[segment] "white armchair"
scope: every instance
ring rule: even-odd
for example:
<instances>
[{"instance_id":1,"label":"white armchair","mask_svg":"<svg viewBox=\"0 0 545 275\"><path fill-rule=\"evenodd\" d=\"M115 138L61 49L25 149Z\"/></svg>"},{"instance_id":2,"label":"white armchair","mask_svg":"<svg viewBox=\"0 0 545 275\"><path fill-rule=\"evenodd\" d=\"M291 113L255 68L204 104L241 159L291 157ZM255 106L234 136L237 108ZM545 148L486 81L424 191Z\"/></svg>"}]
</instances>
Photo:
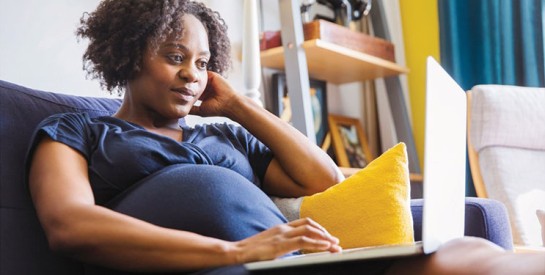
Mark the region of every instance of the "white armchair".
<instances>
[{"instance_id":1,"label":"white armchair","mask_svg":"<svg viewBox=\"0 0 545 275\"><path fill-rule=\"evenodd\" d=\"M477 85L468 94L468 135L469 157L472 174L478 196L491 198L501 201L507 207L513 234L514 244L520 246L541 246L543 242L541 234L541 227L535 212L539 209L545 209L545 88L535 88L499 85Z\"/></svg>"}]
</instances>

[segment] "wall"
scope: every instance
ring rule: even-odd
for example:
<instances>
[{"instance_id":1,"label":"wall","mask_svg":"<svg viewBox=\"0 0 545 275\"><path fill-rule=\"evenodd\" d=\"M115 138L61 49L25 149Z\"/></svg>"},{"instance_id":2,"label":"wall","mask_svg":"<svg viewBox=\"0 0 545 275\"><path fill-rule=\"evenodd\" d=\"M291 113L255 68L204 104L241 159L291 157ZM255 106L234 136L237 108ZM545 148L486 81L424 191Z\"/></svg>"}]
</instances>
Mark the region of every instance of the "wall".
<instances>
[{"instance_id":1,"label":"wall","mask_svg":"<svg viewBox=\"0 0 545 275\"><path fill-rule=\"evenodd\" d=\"M78 41L74 34L83 13L93 11L100 1L96 0L75 1L69 0L20 0L16 1L0 0L0 79L38 89L70 94L90 96L109 96L108 92L102 90L96 80L86 79L86 74L82 69L82 56L87 45L86 41ZM233 67L228 76L229 81L239 91L243 91L241 67L242 11L243 0L230 0L227 6L224 0L200 0L212 8L218 11L226 21L232 45ZM363 119L364 113L361 103L364 97L362 83L354 83L338 86L328 84L328 107L330 112L351 116ZM280 29L278 1L262 0L262 15L260 24L262 30L275 30ZM268 90L270 84L265 77L261 89L264 92ZM327 15L327 10L321 9L320 13Z\"/></svg>"},{"instance_id":2,"label":"wall","mask_svg":"<svg viewBox=\"0 0 545 275\"><path fill-rule=\"evenodd\" d=\"M78 43L74 34L83 11L91 11L99 4L98 0L75 1L69 0L54 0L50 1L36 0L25 0L13 1L1 0L0 5L0 79L39 89L84 95L99 96L108 95L101 91L97 81L86 80L82 65L81 57L85 49L85 43Z\"/></svg>"},{"instance_id":3,"label":"wall","mask_svg":"<svg viewBox=\"0 0 545 275\"><path fill-rule=\"evenodd\" d=\"M423 164L425 113L426 57L430 55L439 60L439 32L438 21L437 0L399 0L405 46L406 64L410 71L408 75L409 91L409 96L411 105L413 124L413 133L418 154L420 157L421 168Z\"/></svg>"},{"instance_id":4,"label":"wall","mask_svg":"<svg viewBox=\"0 0 545 275\"><path fill-rule=\"evenodd\" d=\"M106 91L101 90L99 83L95 80L86 79L86 74L82 69L82 56L87 45L86 41L78 41L74 33L79 24L79 20L83 13L93 11L100 1L96 0L75 1L71 0L24 0L14 1L0 0L0 79L38 89L53 91L62 93L92 96L109 96ZM229 75L229 79L235 88L242 90L242 78L240 67L240 59L242 20L240 13L243 0L231 0L231 5L221 5L222 1L216 0L205 0L204 3L219 11L225 19L229 27L229 36L233 41L233 69Z\"/></svg>"}]
</instances>

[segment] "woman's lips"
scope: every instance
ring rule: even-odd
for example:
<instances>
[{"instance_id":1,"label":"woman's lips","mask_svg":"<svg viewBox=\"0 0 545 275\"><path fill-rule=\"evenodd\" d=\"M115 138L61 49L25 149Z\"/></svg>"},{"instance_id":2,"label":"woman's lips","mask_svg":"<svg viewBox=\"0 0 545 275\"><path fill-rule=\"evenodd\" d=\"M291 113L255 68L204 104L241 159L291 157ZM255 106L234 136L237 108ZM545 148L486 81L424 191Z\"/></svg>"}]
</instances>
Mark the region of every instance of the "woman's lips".
<instances>
[{"instance_id":1,"label":"woman's lips","mask_svg":"<svg viewBox=\"0 0 545 275\"><path fill-rule=\"evenodd\" d=\"M195 97L195 95L191 90L183 88L173 88L172 91L175 92L176 97L184 101L189 102L193 101Z\"/></svg>"}]
</instances>

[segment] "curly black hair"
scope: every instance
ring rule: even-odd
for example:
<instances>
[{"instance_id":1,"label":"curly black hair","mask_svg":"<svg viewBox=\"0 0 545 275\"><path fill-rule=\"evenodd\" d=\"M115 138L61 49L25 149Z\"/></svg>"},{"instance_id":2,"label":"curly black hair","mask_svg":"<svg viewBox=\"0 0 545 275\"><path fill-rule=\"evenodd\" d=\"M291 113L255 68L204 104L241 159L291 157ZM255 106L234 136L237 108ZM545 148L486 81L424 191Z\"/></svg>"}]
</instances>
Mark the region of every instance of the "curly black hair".
<instances>
[{"instance_id":1,"label":"curly black hair","mask_svg":"<svg viewBox=\"0 0 545 275\"><path fill-rule=\"evenodd\" d=\"M182 16L186 14L192 14L202 23L207 31L211 55L207 69L223 75L229 70L231 65L230 52L230 42L227 36L227 26L218 13L207 8L204 4L187 0L103 0L94 12L84 14L80 20L81 25L76 32L77 37L89 39L89 45L83 56L83 68L91 78L99 79L102 87L112 92L116 89L120 95L125 86L141 69L143 56L146 49L157 50L158 46L173 34L176 39L180 39L183 32Z\"/></svg>"}]
</instances>

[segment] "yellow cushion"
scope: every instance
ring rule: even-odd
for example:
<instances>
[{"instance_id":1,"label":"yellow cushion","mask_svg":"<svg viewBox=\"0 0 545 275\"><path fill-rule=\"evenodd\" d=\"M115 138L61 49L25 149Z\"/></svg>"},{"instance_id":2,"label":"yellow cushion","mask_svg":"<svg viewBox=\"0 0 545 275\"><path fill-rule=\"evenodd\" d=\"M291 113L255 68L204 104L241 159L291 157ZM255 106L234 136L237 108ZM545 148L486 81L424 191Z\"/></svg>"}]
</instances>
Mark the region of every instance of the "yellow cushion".
<instances>
[{"instance_id":1,"label":"yellow cushion","mask_svg":"<svg viewBox=\"0 0 545 275\"><path fill-rule=\"evenodd\" d=\"M402 244L414 242L412 219L410 204L410 186L406 148L404 143L399 143L384 153L364 168L337 185L331 187L323 192L304 197L300 209L300 217L309 217L321 224L334 236L339 237L342 248L349 248L390 244Z\"/></svg>"}]
</instances>

